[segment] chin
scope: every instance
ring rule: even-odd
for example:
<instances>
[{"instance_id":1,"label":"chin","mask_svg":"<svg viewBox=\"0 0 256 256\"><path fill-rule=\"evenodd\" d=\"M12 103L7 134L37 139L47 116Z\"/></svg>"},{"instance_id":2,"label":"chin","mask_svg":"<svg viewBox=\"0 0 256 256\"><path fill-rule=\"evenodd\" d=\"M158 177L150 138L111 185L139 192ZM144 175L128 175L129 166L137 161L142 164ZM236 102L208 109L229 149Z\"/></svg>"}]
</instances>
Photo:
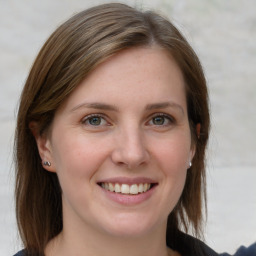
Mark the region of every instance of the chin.
<instances>
[{"instance_id":1,"label":"chin","mask_svg":"<svg viewBox=\"0 0 256 256\"><path fill-rule=\"evenodd\" d=\"M144 236L150 232L150 229L147 227L143 228L139 228L136 226L133 227L125 228L124 227L120 228L119 227L114 229L109 229L107 230L108 234L114 236L114 237L125 238L136 238Z\"/></svg>"},{"instance_id":2,"label":"chin","mask_svg":"<svg viewBox=\"0 0 256 256\"><path fill-rule=\"evenodd\" d=\"M144 236L150 233L157 227L161 226L158 221L147 220L147 219L144 214L144 216L139 216L131 218L131 216L127 216L126 218L114 218L115 222L114 223L112 222L108 224L110 225L105 226L105 231L109 234L113 236L116 236L126 238L134 238Z\"/></svg>"}]
</instances>

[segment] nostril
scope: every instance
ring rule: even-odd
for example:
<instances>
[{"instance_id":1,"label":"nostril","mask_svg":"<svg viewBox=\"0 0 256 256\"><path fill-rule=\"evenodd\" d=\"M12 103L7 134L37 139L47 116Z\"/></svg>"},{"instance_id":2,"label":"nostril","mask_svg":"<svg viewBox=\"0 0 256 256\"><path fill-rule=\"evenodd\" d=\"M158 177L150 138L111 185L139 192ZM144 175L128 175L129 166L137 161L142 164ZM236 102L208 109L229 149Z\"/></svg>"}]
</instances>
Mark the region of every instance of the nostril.
<instances>
[{"instance_id":1,"label":"nostril","mask_svg":"<svg viewBox=\"0 0 256 256\"><path fill-rule=\"evenodd\" d=\"M121 138L120 139L114 148L111 154L111 158L114 163L119 166L123 166L124 165L129 169L133 169L144 164L148 163L150 158L149 153L146 148L143 142L141 137L137 138L133 138L139 135L132 135L130 136L123 136L128 139L125 140Z\"/></svg>"}]
</instances>

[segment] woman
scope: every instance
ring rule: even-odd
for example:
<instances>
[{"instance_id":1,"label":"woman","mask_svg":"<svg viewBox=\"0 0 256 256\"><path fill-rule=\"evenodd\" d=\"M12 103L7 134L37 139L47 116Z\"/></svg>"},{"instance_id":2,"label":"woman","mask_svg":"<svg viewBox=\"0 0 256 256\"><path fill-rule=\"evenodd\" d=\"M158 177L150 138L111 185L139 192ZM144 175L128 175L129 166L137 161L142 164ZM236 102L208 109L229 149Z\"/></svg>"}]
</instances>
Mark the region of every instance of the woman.
<instances>
[{"instance_id":1,"label":"woman","mask_svg":"<svg viewBox=\"0 0 256 256\"><path fill-rule=\"evenodd\" d=\"M205 200L205 150L207 145L209 129L209 115L207 89L204 75L198 58L188 43L176 28L167 20L152 12L141 12L123 4L106 4L89 9L77 14L59 27L47 41L41 50L31 70L22 93L18 115L16 135L16 211L19 230L25 249L17 255L121 255L218 255L203 243L187 234L189 229L196 237L202 236L202 211Z\"/></svg>"}]
</instances>

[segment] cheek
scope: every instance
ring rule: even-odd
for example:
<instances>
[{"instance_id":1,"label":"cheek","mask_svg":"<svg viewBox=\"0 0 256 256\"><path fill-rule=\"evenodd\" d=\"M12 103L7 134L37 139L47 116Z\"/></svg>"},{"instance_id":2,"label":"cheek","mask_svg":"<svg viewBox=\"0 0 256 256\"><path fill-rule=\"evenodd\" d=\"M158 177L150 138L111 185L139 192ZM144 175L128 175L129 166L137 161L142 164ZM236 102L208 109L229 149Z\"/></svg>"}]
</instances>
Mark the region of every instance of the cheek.
<instances>
[{"instance_id":1,"label":"cheek","mask_svg":"<svg viewBox=\"0 0 256 256\"><path fill-rule=\"evenodd\" d=\"M189 139L191 138L179 139L183 137L177 137L177 138L166 140L161 143L159 143L154 152L155 156L155 157L160 165L161 165L161 169L164 170L164 171L166 175L173 175L175 176L180 174L181 173L186 171L188 166L190 155L191 154L190 143L187 142L191 140Z\"/></svg>"},{"instance_id":2,"label":"cheek","mask_svg":"<svg viewBox=\"0 0 256 256\"><path fill-rule=\"evenodd\" d=\"M93 183L95 175L105 159L107 154L107 149L101 146L103 145L94 141L96 140L85 139L84 136L73 136L69 135L71 136L62 137L62 139L57 141L58 136L55 137L55 142L53 150L54 162L56 169L57 175L62 189L63 197L67 205L71 205L72 207L76 204L85 204L88 200L88 198L95 188Z\"/></svg>"},{"instance_id":3,"label":"cheek","mask_svg":"<svg viewBox=\"0 0 256 256\"><path fill-rule=\"evenodd\" d=\"M73 135L69 134L69 136L64 137L61 139L57 137L55 138L59 141L54 142L53 152L54 160L56 168L57 173L60 178L64 177L69 178L74 181L75 180L79 181L81 178L85 177L88 179L90 179L102 163L107 155L107 149L102 147L102 143L98 143L92 139L85 138L81 135Z\"/></svg>"},{"instance_id":4,"label":"cheek","mask_svg":"<svg viewBox=\"0 0 256 256\"><path fill-rule=\"evenodd\" d=\"M163 174L161 188L161 196L160 205L162 205L165 213L164 218L167 218L170 213L178 202L184 188L187 172L187 160L189 156L190 148L186 140L171 140L164 140L166 141L159 144L155 151L155 157L157 166L162 173Z\"/></svg>"}]
</instances>

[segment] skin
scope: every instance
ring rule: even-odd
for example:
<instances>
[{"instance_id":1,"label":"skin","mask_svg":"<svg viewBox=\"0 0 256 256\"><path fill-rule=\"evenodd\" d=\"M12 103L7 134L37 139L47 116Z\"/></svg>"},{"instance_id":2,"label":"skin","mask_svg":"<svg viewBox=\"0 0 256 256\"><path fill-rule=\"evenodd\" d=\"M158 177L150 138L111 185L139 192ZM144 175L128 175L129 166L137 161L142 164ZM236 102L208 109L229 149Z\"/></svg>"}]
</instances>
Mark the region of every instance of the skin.
<instances>
[{"instance_id":1,"label":"skin","mask_svg":"<svg viewBox=\"0 0 256 256\"><path fill-rule=\"evenodd\" d=\"M48 244L45 252L47 256L54 255L113 255L149 255L153 256L164 255L179 255L173 251L166 248L165 235L168 214L172 211L181 195L184 185L189 164L193 157L194 153L189 126L185 93L185 85L181 71L171 56L165 50L155 47L129 49L121 52L101 64L82 82L57 111L49 133L42 136L35 135L42 161L50 161L52 166L44 166L47 171L57 173L63 193L63 231ZM114 201L104 189L99 186L99 182L119 177L126 178L149 178L156 184L149 197L137 203L124 204ZM127 195L120 195L124 199ZM31 124L32 130L35 125Z\"/></svg>"}]
</instances>

